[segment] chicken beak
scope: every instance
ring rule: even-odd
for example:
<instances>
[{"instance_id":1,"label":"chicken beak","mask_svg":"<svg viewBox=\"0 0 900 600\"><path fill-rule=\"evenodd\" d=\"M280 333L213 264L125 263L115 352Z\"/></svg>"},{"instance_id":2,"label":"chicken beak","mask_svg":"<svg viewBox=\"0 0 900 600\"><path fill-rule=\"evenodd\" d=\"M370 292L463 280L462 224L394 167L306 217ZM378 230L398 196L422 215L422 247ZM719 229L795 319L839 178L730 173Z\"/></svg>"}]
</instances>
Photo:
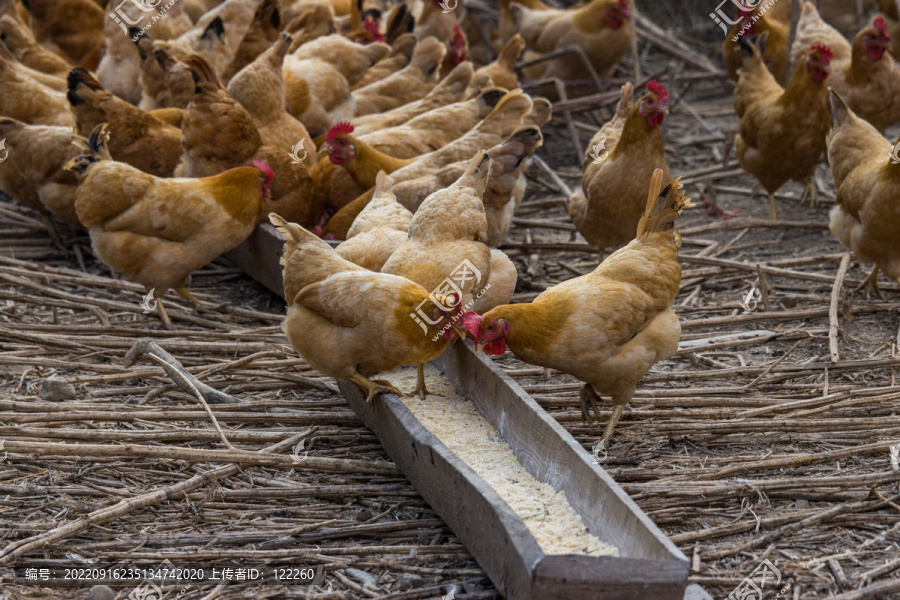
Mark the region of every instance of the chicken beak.
<instances>
[{"instance_id":1,"label":"chicken beak","mask_svg":"<svg viewBox=\"0 0 900 600\"><path fill-rule=\"evenodd\" d=\"M467 338L468 332L466 328L460 323L455 323L451 325L451 329L456 333L458 337L464 340Z\"/></svg>"},{"instance_id":2,"label":"chicken beak","mask_svg":"<svg viewBox=\"0 0 900 600\"><path fill-rule=\"evenodd\" d=\"M481 352L482 352L487 344L487 343L484 342L480 342L475 345L476 349L476 353Z\"/></svg>"}]
</instances>

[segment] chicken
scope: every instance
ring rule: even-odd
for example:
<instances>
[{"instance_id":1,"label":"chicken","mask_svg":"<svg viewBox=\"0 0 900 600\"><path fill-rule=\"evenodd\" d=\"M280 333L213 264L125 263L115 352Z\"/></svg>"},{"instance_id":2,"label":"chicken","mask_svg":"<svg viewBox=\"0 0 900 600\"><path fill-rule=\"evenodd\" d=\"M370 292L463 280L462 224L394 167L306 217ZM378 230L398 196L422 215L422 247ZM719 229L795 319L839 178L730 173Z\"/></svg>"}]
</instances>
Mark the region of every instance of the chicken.
<instances>
[{"instance_id":1,"label":"chicken","mask_svg":"<svg viewBox=\"0 0 900 600\"><path fill-rule=\"evenodd\" d=\"M274 213L269 218L287 240L282 260L285 297L289 308L283 327L294 349L315 369L322 374L347 380L357 385L370 403L381 393L401 394L392 385L369 378L407 364L423 364L441 355L454 333L444 328L452 300L442 296L437 298L419 285L402 277L383 273L373 273L342 258L314 234L295 224L289 223ZM424 380L420 380L420 389L425 390Z\"/></svg>"},{"instance_id":2,"label":"chicken","mask_svg":"<svg viewBox=\"0 0 900 600\"><path fill-rule=\"evenodd\" d=\"M456 290L460 295L460 305L464 311L469 309L490 278L491 258L490 248L486 245L487 233L487 222L482 199L490 176L491 160L487 152L481 150L470 161L466 170L459 179L446 189L436 191L423 201L414 214L408 233L408 240L393 253L382 268L382 272L399 275L416 282L425 288L442 293L445 280L456 281Z\"/></svg>"},{"instance_id":3,"label":"chicken","mask_svg":"<svg viewBox=\"0 0 900 600\"><path fill-rule=\"evenodd\" d=\"M40 84L56 92L64 92L67 88L65 77L61 77L33 69L19 62L8 48L0 40L0 57L13 64L16 71L24 77Z\"/></svg>"},{"instance_id":4,"label":"chicken","mask_svg":"<svg viewBox=\"0 0 900 600\"><path fill-rule=\"evenodd\" d=\"M397 183L434 174L447 165L473 156L475 152L486 147L490 148L506 139L520 129L524 119L533 109L531 98L518 90L507 94L481 123L463 136L438 150L414 159L401 160L374 151L361 158L354 143L343 134L331 148L333 162L340 162L351 174L356 182L365 190L374 185L374 176L379 169L389 173ZM353 220L365 206L371 196L365 193L343 207L329 221L323 231L342 239ZM424 185L430 185L432 180L426 178Z\"/></svg>"},{"instance_id":5,"label":"chicken","mask_svg":"<svg viewBox=\"0 0 900 600\"><path fill-rule=\"evenodd\" d=\"M360 80L352 86L352 89L357 89L390 76L400 70L406 67L409 63L417 43L416 37L412 34L404 34L392 44L390 53L369 68Z\"/></svg>"},{"instance_id":6,"label":"chicken","mask_svg":"<svg viewBox=\"0 0 900 600\"><path fill-rule=\"evenodd\" d=\"M568 204L568 212L579 233L591 244L601 249L618 247L633 239L636 228L644 213L647 183L656 169L661 169L666 180L671 178L665 159L660 126L665 117L668 91L653 79L647 85L648 92L632 105L633 87L627 82L622 89L622 97L617 107L616 115L593 136L583 162L582 191L574 193Z\"/></svg>"},{"instance_id":7,"label":"chicken","mask_svg":"<svg viewBox=\"0 0 900 600\"><path fill-rule=\"evenodd\" d=\"M792 57L795 64L803 59L803 43L824 44L835 53L831 64L829 86L840 94L855 113L881 130L900 121L900 68L888 51L892 43L884 17L877 17L872 24L856 33L852 46L848 44L841 34L821 19L813 6L807 1L804 5L801 21L804 27L793 47Z\"/></svg>"},{"instance_id":8,"label":"chicken","mask_svg":"<svg viewBox=\"0 0 900 600\"><path fill-rule=\"evenodd\" d=\"M738 70L741 65L741 51L737 36L759 36L766 32L767 36L764 47L763 58L776 80L783 85L786 79L788 66L789 44L789 19L787 24L778 21L770 12L767 11L761 14L753 14L758 17L758 21L754 22L748 17L742 20L732 28L722 45L722 50L725 66L732 78L736 81L738 77Z\"/></svg>"},{"instance_id":9,"label":"chicken","mask_svg":"<svg viewBox=\"0 0 900 600\"><path fill-rule=\"evenodd\" d=\"M256 9L251 25L237 49L234 56L222 74L223 81L230 81L235 74L252 62L261 54L271 47L274 42L278 39L281 26L280 14L276 0L263 0ZM287 46L283 51L287 52Z\"/></svg>"},{"instance_id":10,"label":"chicken","mask_svg":"<svg viewBox=\"0 0 900 600\"><path fill-rule=\"evenodd\" d=\"M75 120L65 98L52 89L29 76L21 65L0 53L0 114L30 124L54 125L70 127L74 126Z\"/></svg>"},{"instance_id":11,"label":"chicken","mask_svg":"<svg viewBox=\"0 0 900 600\"><path fill-rule=\"evenodd\" d=\"M315 144L304 126L296 119L286 112L284 103L285 89L282 68L284 57L292 40L287 34L282 34L274 44L233 77L227 88L228 93L244 107L252 117L262 139L262 143L277 148L293 148L302 141L302 149L311 153L315 151Z\"/></svg>"},{"instance_id":12,"label":"chicken","mask_svg":"<svg viewBox=\"0 0 900 600\"><path fill-rule=\"evenodd\" d=\"M23 23L13 14L5 14L0 19L0 38L18 62L27 67L41 72L59 77L65 78L71 68L70 64L59 55L47 49L36 42L29 27Z\"/></svg>"},{"instance_id":13,"label":"chicken","mask_svg":"<svg viewBox=\"0 0 900 600\"><path fill-rule=\"evenodd\" d=\"M433 37L442 42L447 43L454 35L454 28L458 26L456 10L446 10L444 6L452 6L457 9L464 1L459 0L455 3L450 0L443 2L439 0L423 0L421 4L421 11L415 20L415 34L421 40Z\"/></svg>"},{"instance_id":14,"label":"chicken","mask_svg":"<svg viewBox=\"0 0 900 600\"><path fill-rule=\"evenodd\" d=\"M353 115L351 91L350 86L364 75L365 71L389 53L391 47L380 43L363 46L353 43L338 34L314 40L301 46L297 53L285 57L283 71L286 89L285 95L292 115L296 116L312 135L320 135L326 132L332 123Z\"/></svg>"},{"instance_id":15,"label":"chicken","mask_svg":"<svg viewBox=\"0 0 900 600\"><path fill-rule=\"evenodd\" d=\"M533 125L521 129L507 139L490 149L488 154L492 160L491 177L483 198L488 225L487 234L487 242L489 246L495 247L500 245L508 232L516 204L513 196L518 185L522 167L525 161L542 143L542 137L539 129ZM436 191L450 185L464 173L468 165L468 159L446 165L434 172L426 173L415 178L402 180L394 186L394 192L399 202L411 210L417 209L424 199ZM399 173L399 177L403 176L402 168Z\"/></svg>"},{"instance_id":16,"label":"chicken","mask_svg":"<svg viewBox=\"0 0 900 600\"><path fill-rule=\"evenodd\" d=\"M112 161L106 145L110 133L104 124L92 131L88 144L80 143L81 153L66 166L80 176L75 205L79 219L89 231L95 254L110 267L141 284L158 299L169 289L173 289L197 308L198 303L186 289L191 273L243 242L256 226L262 201L267 195L272 179L271 169L261 162L255 167L239 167L211 177L196 179L165 179L152 176L124 163ZM161 301L158 306L164 326L170 326L171 322Z\"/></svg>"},{"instance_id":17,"label":"chicken","mask_svg":"<svg viewBox=\"0 0 900 600\"><path fill-rule=\"evenodd\" d=\"M370 164L369 157L384 162L387 168L397 165L407 164L410 159L438 150L465 134L486 117L506 94L502 89L490 89L477 98L440 107L411 119L404 124L352 138L347 137L353 131L353 126L334 126L330 139L320 146L320 152L329 153L328 159L324 157L315 165L317 197L329 199L329 204L342 206L370 188L372 172L362 176L355 168L341 168L338 164L350 162L356 164L357 157L351 156L349 152L359 152L361 161ZM340 146L346 141L353 143L353 148ZM335 156L340 163L331 161L330 156ZM390 161L389 158L398 159L407 162Z\"/></svg>"},{"instance_id":18,"label":"chicken","mask_svg":"<svg viewBox=\"0 0 900 600\"><path fill-rule=\"evenodd\" d=\"M327 152L332 163L340 165L348 171L359 190L367 190L374 186L376 173L381 169L390 174L402 168L405 172L402 179L394 178L397 182L433 173L445 165L468 158L483 147L491 147L510 136L521 127L523 118L533 107L530 98L519 90L504 96L480 124L461 137L435 151L419 157L406 159L395 158L377 150L352 136L353 126L347 123L339 123L331 131L325 145L320 149ZM346 229L365 204L361 203L343 214L335 228L326 230L340 237L346 233ZM340 209L354 198L347 193L353 190L344 187L329 190L331 195L327 201L330 207ZM316 172L322 168L317 164L313 169L313 178L317 179ZM322 198L322 189L316 195Z\"/></svg>"},{"instance_id":19,"label":"chicken","mask_svg":"<svg viewBox=\"0 0 900 600\"><path fill-rule=\"evenodd\" d=\"M190 68L175 57L187 58L180 49L163 42L155 42L145 34L136 43L141 59L141 71L140 80L142 92L139 108L146 111L164 108L185 108L193 98L195 87Z\"/></svg>"},{"instance_id":20,"label":"chicken","mask_svg":"<svg viewBox=\"0 0 900 600\"><path fill-rule=\"evenodd\" d=\"M303 161L296 162L288 151L290 145L283 147L265 145L251 115L223 89L210 64L201 57L193 56L186 59L196 82L196 96L185 111L182 122L182 138L184 154L175 172L177 177L207 177L235 167L250 166L252 160L262 161L268 164L275 175L269 195L263 202L262 218L274 209L299 222L311 226L320 216L321 207L311 201L312 179Z\"/></svg>"},{"instance_id":21,"label":"chicken","mask_svg":"<svg viewBox=\"0 0 900 600\"><path fill-rule=\"evenodd\" d=\"M524 41L520 35L516 34L506 43L495 60L476 71L477 74L489 77L493 85L509 90L520 88L515 68L518 58L522 53L525 47ZM470 85L467 94L475 93L474 85Z\"/></svg>"},{"instance_id":22,"label":"chicken","mask_svg":"<svg viewBox=\"0 0 900 600\"><path fill-rule=\"evenodd\" d=\"M302 45L293 53L292 58L299 60L310 60L315 59L323 61L333 66L346 80L349 85L355 85L371 67L390 53L391 47L385 44L380 43L363 46L353 42L340 35L335 34L316 39Z\"/></svg>"},{"instance_id":23,"label":"chicken","mask_svg":"<svg viewBox=\"0 0 900 600\"><path fill-rule=\"evenodd\" d=\"M627 0L592 0L585 4L565 10L543 8L531 9L511 0L501 0L501 16L506 6L510 18L529 50L543 54L575 45L582 49L598 75L602 78L610 78L616 67L631 45L631 29L628 25L629 11ZM537 66L532 74L537 77L549 74L560 79L583 79L585 75L584 64L579 56L570 54Z\"/></svg>"},{"instance_id":24,"label":"chicken","mask_svg":"<svg viewBox=\"0 0 900 600\"><path fill-rule=\"evenodd\" d=\"M76 149L71 143L72 128L58 126L30 125L8 118L0 118L0 138L4 143L3 159L0 163L0 190L14 197L38 211L45 223L51 236L58 242L58 237L49 216L53 216L73 227L80 226L74 207L77 178L71 173L63 169L66 163L77 154Z\"/></svg>"},{"instance_id":25,"label":"chicken","mask_svg":"<svg viewBox=\"0 0 900 600\"><path fill-rule=\"evenodd\" d=\"M866 291L879 293L877 283L879 268L891 279L900 282L900 246L896 234L900 221L896 207L897 199L900 194L900 165L893 157L892 145L869 123L855 115L840 96L832 89L831 100L833 124L827 138L829 162L837 189L836 205L830 214L830 231L863 262L874 263L874 269L865 282Z\"/></svg>"},{"instance_id":26,"label":"chicken","mask_svg":"<svg viewBox=\"0 0 900 600\"><path fill-rule=\"evenodd\" d=\"M179 45L187 52L202 54L213 66L217 73L222 73L233 58L241 42L253 22L259 0L225 0L207 12L195 22L194 27L181 35L173 42Z\"/></svg>"},{"instance_id":27,"label":"chicken","mask_svg":"<svg viewBox=\"0 0 900 600\"><path fill-rule=\"evenodd\" d=\"M409 227L414 215L398 202L392 192L393 180L381 170L377 177L373 199L357 217L348 231L347 240L337 246L336 251L343 258L371 271L380 272L392 253L407 241Z\"/></svg>"},{"instance_id":28,"label":"chicken","mask_svg":"<svg viewBox=\"0 0 900 600\"><path fill-rule=\"evenodd\" d=\"M72 63L90 69L96 68L100 59L100 51L104 43L104 21L106 17L102 8L90 0L27 0L24 4L32 18L32 28L37 42L52 50L58 50ZM113 12L113 19L117 18Z\"/></svg>"},{"instance_id":29,"label":"chicken","mask_svg":"<svg viewBox=\"0 0 900 600\"><path fill-rule=\"evenodd\" d=\"M294 38L290 52L296 51L302 45L318 38L330 35L336 32L335 18L328 6L316 5L306 9L303 13L290 20L285 14L284 19L289 21L283 30Z\"/></svg>"},{"instance_id":30,"label":"chicken","mask_svg":"<svg viewBox=\"0 0 900 600\"><path fill-rule=\"evenodd\" d=\"M423 98L384 113L353 117L353 123L357 134L361 135L402 124L419 115L444 105L460 101L473 76L473 67L468 63L463 63L457 67Z\"/></svg>"},{"instance_id":31,"label":"chicken","mask_svg":"<svg viewBox=\"0 0 900 600\"><path fill-rule=\"evenodd\" d=\"M111 139L109 146L115 160L127 163L147 173L161 177L171 177L182 153L181 131L107 92L85 69L77 68L72 70L68 78L69 90L67 97L75 115L77 132L86 137L100 124L108 122Z\"/></svg>"},{"instance_id":32,"label":"chicken","mask_svg":"<svg viewBox=\"0 0 900 600\"><path fill-rule=\"evenodd\" d=\"M678 261L680 237L673 224L684 208L691 206L676 179L660 191L663 173L659 168L652 175L645 213L638 227L636 239L606 258L592 273L563 282L543 292L530 303L499 306L480 316L466 315L466 328L475 335L476 347L494 355L503 355L507 346L520 360L567 373L586 383L581 392L582 416L585 421L590 420L589 407L598 415L597 403L601 395L609 395L615 405L600 444L608 446L617 423L634 394L637 384L653 365L677 352L682 327L671 307L680 285L681 272Z\"/></svg>"},{"instance_id":33,"label":"chicken","mask_svg":"<svg viewBox=\"0 0 900 600\"><path fill-rule=\"evenodd\" d=\"M355 91L346 104L342 106L339 113L332 113L344 118L384 112L425 97L435 86L439 80L439 69L447 49L434 38L427 38L417 43L409 64L403 69L379 81L374 82Z\"/></svg>"},{"instance_id":34,"label":"chicken","mask_svg":"<svg viewBox=\"0 0 900 600\"><path fill-rule=\"evenodd\" d=\"M469 60L468 47L468 42L458 23L457 23L454 27L454 32L449 40L446 44L447 51L440 69L440 73L439 80L451 72L453 68Z\"/></svg>"},{"instance_id":35,"label":"chicken","mask_svg":"<svg viewBox=\"0 0 900 600\"><path fill-rule=\"evenodd\" d=\"M744 58L735 92L735 109L740 120L740 132L735 138L736 155L743 169L755 176L768 193L771 218L778 219L773 194L790 179L800 180L807 185L801 201L808 197L814 205L816 198L816 189L813 180L816 165L825 149L825 139L829 126L830 119L826 81L832 56L831 50L824 46L814 46L807 54L804 68L796 68L786 88L782 88L766 68L761 56L759 45L765 39L764 35L757 44L752 46L745 40L741 39Z\"/></svg>"},{"instance_id":36,"label":"chicken","mask_svg":"<svg viewBox=\"0 0 900 600\"><path fill-rule=\"evenodd\" d=\"M481 314L510 302L514 293L517 280L517 270L514 264L506 254L496 248L492 248L490 273L488 284L475 299L474 304L471 308L471 312Z\"/></svg>"}]
</instances>

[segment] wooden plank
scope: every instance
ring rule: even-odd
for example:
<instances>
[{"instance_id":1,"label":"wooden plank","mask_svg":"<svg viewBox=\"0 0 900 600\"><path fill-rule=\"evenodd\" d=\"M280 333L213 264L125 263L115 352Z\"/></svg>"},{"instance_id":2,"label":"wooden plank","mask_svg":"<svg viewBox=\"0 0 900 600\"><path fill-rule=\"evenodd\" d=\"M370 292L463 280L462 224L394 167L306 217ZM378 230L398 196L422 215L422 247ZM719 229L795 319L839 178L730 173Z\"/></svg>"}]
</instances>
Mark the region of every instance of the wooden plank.
<instances>
[{"instance_id":1,"label":"wooden plank","mask_svg":"<svg viewBox=\"0 0 900 600\"><path fill-rule=\"evenodd\" d=\"M266 222L259 225L244 243L224 255L239 268L271 291L284 298L282 274L282 269L280 261L284 248L284 240L277 231L270 223Z\"/></svg>"}]
</instances>

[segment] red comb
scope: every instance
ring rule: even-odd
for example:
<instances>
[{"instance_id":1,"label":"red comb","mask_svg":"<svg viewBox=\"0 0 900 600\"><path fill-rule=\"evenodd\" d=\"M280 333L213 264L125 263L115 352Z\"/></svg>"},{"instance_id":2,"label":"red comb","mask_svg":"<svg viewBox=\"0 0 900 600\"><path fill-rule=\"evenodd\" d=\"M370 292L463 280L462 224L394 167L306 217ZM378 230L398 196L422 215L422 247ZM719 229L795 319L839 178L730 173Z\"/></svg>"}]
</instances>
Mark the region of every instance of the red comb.
<instances>
[{"instance_id":1,"label":"red comb","mask_svg":"<svg viewBox=\"0 0 900 600\"><path fill-rule=\"evenodd\" d=\"M873 22L873 26L881 32L882 34L890 39L887 33L886 21L882 16L878 16Z\"/></svg>"},{"instance_id":2,"label":"red comb","mask_svg":"<svg viewBox=\"0 0 900 600\"><path fill-rule=\"evenodd\" d=\"M817 44L812 46L811 50L820 52L826 60L826 62L830 62L834 55L832 51L826 46L822 44Z\"/></svg>"},{"instance_id":3,"label":"red comb","mask_svg":"<svg viewBox=\"0 0 900 600\"><path fill-rule=\"evenodd\" d=\"M274 173L271 167L265 162L260 160L255 159L251 161L255 167L264 172L267 176L269 180L272 180L274 176Z\"/></svg>"},{"instance_id":4,"label":"red comb","mask_svg":"<svg viewBox=\"0 0 900 600\"><path fill-rule=\"evenodd\" d=\"M660 105L665 106L669 96L668 92L662 84L655 80L650 80L646 86L649 91L657 95L659 99Z\"/></svg>"},{"instance_id":5,"label":"red comb","mask_svg":"<svg viewBox=\"0 0 900 600\"><path fill-rule=\"evenodd\" d=\"M342 121L333 126L328 132L326 138L327 142L333 141L338 135L345 134L353 133L355 128L351 123L346 121Z\"/></svg>"}]
</instances>

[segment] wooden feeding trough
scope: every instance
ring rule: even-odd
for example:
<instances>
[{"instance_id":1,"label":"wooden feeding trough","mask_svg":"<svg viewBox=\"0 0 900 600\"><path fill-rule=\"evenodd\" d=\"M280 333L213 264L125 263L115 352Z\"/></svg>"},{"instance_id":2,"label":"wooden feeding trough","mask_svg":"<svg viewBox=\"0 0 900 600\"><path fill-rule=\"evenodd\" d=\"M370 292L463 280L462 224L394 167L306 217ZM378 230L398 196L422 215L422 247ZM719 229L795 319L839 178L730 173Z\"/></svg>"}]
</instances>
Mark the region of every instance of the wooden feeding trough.
<instances>
[{"instance_id":1,"label":"wooden feeding trough","mask_svg":"<svg viewBox=\"0 0 900 600\"><path fill-rule=\"evenodd\" d=\"M389 455L423 497L467 547L500 591L510 600L680 600L684 598L690 562L560 424L547 414L522 388L487 357L476 354L471 343L455 343L434 364L460 395L473 403L478 412L509 446L519 463L533 478L562 492L592 534L619 549L620 557L598 557L572 554L546 555L524 522L490 486L420 422L398 397L384 394L370 407L352 384L340 381L341 391L368 428L373 430ZM228 255L240 267L277 294L283 294L280 268L277 261L282 251L282 239L272 227L263 224L245 244Z\"/></svg>"}]
</instances>

